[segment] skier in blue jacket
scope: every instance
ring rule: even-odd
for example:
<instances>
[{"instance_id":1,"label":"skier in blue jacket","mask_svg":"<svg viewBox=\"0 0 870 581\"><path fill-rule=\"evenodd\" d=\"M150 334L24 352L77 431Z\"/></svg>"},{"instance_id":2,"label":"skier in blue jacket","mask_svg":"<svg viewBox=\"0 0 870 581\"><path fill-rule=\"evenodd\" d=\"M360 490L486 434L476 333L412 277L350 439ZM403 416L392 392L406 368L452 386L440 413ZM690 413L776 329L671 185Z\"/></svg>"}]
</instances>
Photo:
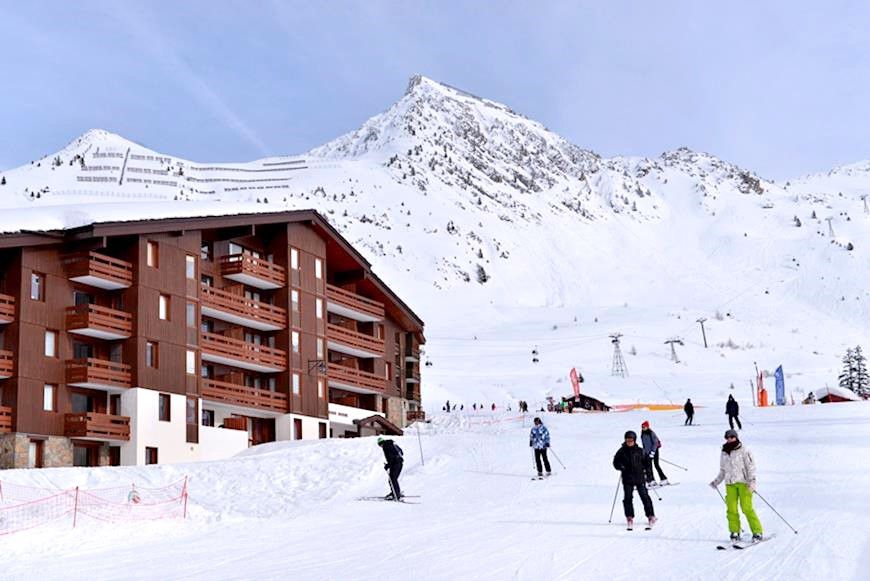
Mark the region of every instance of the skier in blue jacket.
<instances>
[{"instance_id":1,"label":"skier in blue jacket","mask_svg":"<svg viewBox=\"0 0 870 581\"><path fill-rule=\"evenodd\" d=\"M550 445L550 437L548 429L542 423L540 417L534 417L534 426L531 430L530 435L530 447L534 448L535 461L539 478L543 478L542 463L543 458L543 466L546 470L546 476L551 476L551 469L547 455L547 449Z\"/></svg>"}]
</instances>

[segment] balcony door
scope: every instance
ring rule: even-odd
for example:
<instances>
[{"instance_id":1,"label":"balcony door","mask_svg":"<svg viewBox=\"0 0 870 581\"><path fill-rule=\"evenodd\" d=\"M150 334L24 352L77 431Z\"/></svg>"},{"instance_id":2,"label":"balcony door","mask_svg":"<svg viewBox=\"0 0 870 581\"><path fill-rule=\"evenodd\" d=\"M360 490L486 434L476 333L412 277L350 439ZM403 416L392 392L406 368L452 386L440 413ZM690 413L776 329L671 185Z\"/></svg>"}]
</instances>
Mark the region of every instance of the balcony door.
<instances>
[{"instance_id":1,"label":"balcony door","mask_svg":"<svg viewBox=\"0 0 870 581\"><path fill-rule=\"evenodd\" d=\"M86 305L94 304L94 295L80 291L74 291L73 294L74 302L75 306Z\"/></svg>"},{"instance_id":2,"label":"balcony door","mask_svg":"<svg viewBox=\"0 0 870 581\"><path fill-rule=\"evenodd\" d=\"M94 396L79 392L72 392L70 398L72 413L88 413L96 411L96 402Z\"/></svg>"},{"instance_id":3,"label":"balcony door","mask_svg":"<svg viewBox=\"0 0 870 581\"><path fill-rule=\"evenodd\" d=\"M85 359L94 357L94 349L92 345L85 343L77 341L73 341L73 357L76 359Z\"/></svg>"},{"instance_id":4,"label":"balcony door","mask_svg":"<svg viewBox=\"0 0 870 581\"><path fill-rule=\"evenodd\" d=\"M262 418L252 417L249 424L250 428L249 435L252 445L257 445L263 443L275 441L275 418Z\"/></svg>"}]
</instances>

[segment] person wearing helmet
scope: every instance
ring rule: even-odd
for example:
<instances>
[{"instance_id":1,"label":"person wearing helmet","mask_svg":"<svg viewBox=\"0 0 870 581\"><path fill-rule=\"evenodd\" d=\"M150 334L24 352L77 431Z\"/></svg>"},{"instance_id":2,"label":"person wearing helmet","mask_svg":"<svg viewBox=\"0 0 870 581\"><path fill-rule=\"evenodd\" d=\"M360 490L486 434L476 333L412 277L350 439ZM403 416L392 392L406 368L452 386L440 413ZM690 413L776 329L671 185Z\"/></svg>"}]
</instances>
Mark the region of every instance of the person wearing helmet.
<instances>
[{"instance_id":1,"label":"person wearing helmet","mask_svg":"<svg viewBox=\"0 0 870 581\"><path fill-rule=\"evenodd\" d=\"M384 454L386 462L383 468L389 472L389 479L391 488L391 492L385 496L385 500L397 500L403 497L399 484L398 479L403 467L403 453L400 447L394 443L392 439L386 439L378 436L377 443L381 448Z\"/></svg>"},{"instance_id":2,"label":"person wearing helmet","mask_svg":"<svg viewBox=\"0 0 870 581\"><path fill-rule=\"evenodd\" d=\"M752 503L752 496L756 489L756 468L753 453L741 444L736 430L730 429L725 432L725 443L722 448L720 459L720 471L716 478L709 483L711 487L716 488L724 481L726 485L726 509L731 541L740 541L740 519L738 511L738 501L749 524L753 542L760 542L763 538L763 532L761 523L754 510Z\"/></svg>"},{"instance_id":3,"label":"person wearing helmet","mask_svg":"<svg viewBox=\"0 0 870 581\"><path fill-rule=\"evenodd\" d=\"M642 424L641 441L643 450L646 457L646 483L650 486L656 486L659 484L654 481L653 464L658 473L661 485L668 485L668 480L659 463L659 449L661 446L661 442L654 431L650 427L649 421L644 421Z\"/></svg>"},{"instance_id":4,"label":"person wearing helmet","mask_svg":"<svg viewBox=\"0 0 870 581\"><path fill-rule=\"evenodd\" d=\"M645 467L645 458L643 450L636 444L637 436L634 431L627 431L624 436L624 442L615 455L613 461L614 468L621 472L621 480L623 485L624 495L623 503L628 529L632 531L634 518L633 492L636 487L644 508L645 514L648 519L648 526L652 527L656 521L653 504L646 488Z\"/></svg>"}]
</instances>

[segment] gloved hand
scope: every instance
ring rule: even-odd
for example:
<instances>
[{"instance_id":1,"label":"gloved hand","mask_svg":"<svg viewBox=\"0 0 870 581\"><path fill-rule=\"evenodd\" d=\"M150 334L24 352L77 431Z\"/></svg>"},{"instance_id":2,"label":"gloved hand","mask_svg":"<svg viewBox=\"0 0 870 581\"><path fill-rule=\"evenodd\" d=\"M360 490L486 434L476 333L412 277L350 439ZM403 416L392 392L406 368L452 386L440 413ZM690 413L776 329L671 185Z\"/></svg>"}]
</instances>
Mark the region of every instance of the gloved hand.
<instances>
[{"instance_id":1,"label":"gloved hand","mask_svg":"<svg viewBox=\"0 0 870 581\"><path fill-rule=\"evenodd\" d=\"M651 453L650 452L649 457L651 460L654 459L655 455L655 453Z\"/></svg>"},{"instance_id":2,"label":"gloved hand","mask_svg":"<svg viewBox=\"0 0 870 581\"><path fill-rule=\"evenodd\" d=\"M386 464L384 464L384 469L387 470L389 470L389 464L384 463Z\"/></svg>"},{"instance_id":3,"label":"gloved hand","mask_svg":"<svg viewBox=\"0 0 870 581\"><path fill-rule=\"evenodd\" d=\"M545 443L544 447L547 448L551 447L550 446L550 444L549 443Z\"/></svg>"},{"instance_id":4,"label":"gloved hand","mask_svg":"<svg viewBox=\"0 0 870 581\"><path fill-rule=\"evenodd\" d=\"M531 440L529 446L532 447L533 446L533 442L532 444Z\"/></svg>"},{"instance_id":5,"label":"gloved hand","mask_svg":"<svg viewBox=\"0 0 870 581\"><path fill-rule=\"evenodd\" d=\"M756 482L757 481L751 481L748 485L749 490L754 493L755 493L757 487Z\"/></svg>"},{"instance_id":6,"label":"gloved hand","mask_svg":"<svg viewBox=\"0 0 870 581\"><path fill-rule=\"evenodd\" d=\"M715 481L711 481L709 484L710 487L715 489L716 487L717 489L717 483Z\"/></svg>"}]
</instances>

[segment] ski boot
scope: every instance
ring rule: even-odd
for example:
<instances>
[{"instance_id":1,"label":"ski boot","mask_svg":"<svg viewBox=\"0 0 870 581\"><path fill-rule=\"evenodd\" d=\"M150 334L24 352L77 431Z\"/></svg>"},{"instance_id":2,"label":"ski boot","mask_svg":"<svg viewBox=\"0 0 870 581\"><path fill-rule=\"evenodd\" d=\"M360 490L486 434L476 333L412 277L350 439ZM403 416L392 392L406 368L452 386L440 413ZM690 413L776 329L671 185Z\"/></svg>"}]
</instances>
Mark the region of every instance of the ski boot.
<instances>
[{"instance_id":1,"label":"ski boot","mask_svg":"<svg viewBox=\"0 0 870 581\"><path fill-rule=\"evenodd\" d=\"M740 542L741 538L739 533L731 533L730 535L730 539L732 543Z\"/></svg>"},{"instance_id":2,"label":"ski boot","mask_svg":"<svg viewBox=\"0 0 870 581\"><path fill-rule=\"evenodd\" d=\"M657 517L653 516L649 516L648 518L648 522L647 529L651 529L655 525L657 521Z\"/></svg>"},{"instance_id":3,"label":"ski boot","mask_svg":"<svg viewBox=\"0 0 870 581\"><path fill-rule=\"evenodd\" d=\"M758 533L759 534L753 534L752 537L752 543L756 543L760 542L764 539L763 538L762 534Z\"/></svg>"},{"instance_id":4,"label":"ski boot","mask_svg":"<svg viewBox=\"0 0 870 581\"><path fill-rule=\"evenodd\" d=\"M633 531L633 521L634 519L630 517L627 517L627 530L631 531L632 529Z\"/></svg>"}]
</instances>

